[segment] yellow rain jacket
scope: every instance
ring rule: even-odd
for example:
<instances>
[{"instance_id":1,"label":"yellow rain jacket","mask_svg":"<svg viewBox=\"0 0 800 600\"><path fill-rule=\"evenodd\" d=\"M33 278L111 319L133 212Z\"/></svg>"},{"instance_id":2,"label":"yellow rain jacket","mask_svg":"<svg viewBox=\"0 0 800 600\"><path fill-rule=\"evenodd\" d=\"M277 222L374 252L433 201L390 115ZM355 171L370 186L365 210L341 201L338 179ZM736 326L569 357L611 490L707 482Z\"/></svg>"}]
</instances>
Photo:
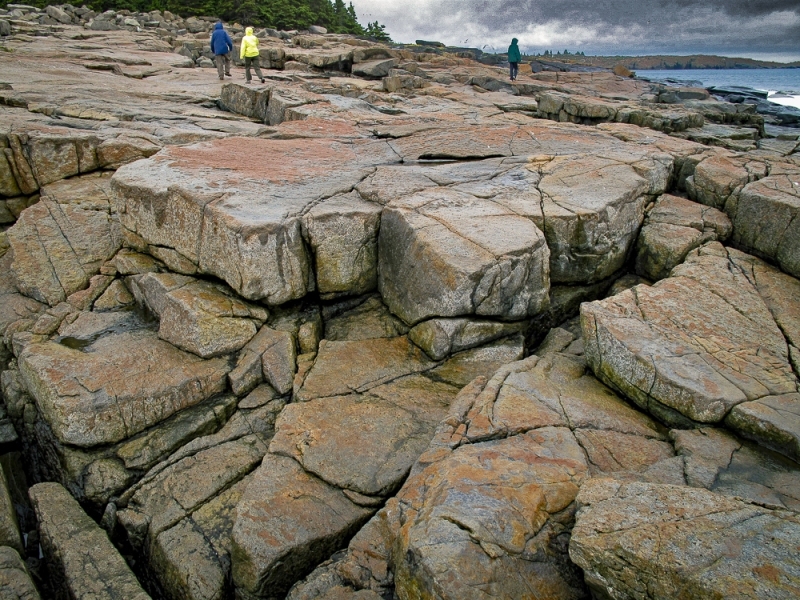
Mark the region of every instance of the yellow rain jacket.
<instances>
[{"instance_id":1,"label":"yellow rain jacket","mask_svg":"<svg viewBox=\"0 0 800 600\"><path fill-rule=\"evenodd\" d=\"M253 27L247 27L245 31L245 36L242 38L240 50L240 59L244 59L246 57L254 57L259 56L259 40L253 33Z\"/></svg>"}]
</instances>

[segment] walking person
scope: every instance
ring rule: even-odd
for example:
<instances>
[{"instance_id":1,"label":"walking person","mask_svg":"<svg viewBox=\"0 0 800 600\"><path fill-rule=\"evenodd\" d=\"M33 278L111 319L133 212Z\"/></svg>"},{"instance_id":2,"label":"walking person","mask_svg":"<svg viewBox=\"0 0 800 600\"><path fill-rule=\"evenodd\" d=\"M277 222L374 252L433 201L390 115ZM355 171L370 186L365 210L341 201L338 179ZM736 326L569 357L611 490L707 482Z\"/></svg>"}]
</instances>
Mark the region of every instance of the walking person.
<instances>
[{"instance_id":1,"label":"walking person","mask_svg":"<svg viewBox=\"0 0 800 600\"><path fill-rule=\"evenodd\" d=\"M244 60L245 67L246 83L251 83L251 65L254 69L255 73L262 83L266 82L261 72L259 64L259 40L253 33L253 27L247 27L245 31L245 36L242 38L240 50L240 59Z\"/></svg>"},{"instance_id":2,"label":"walking person","mask_svg":"<svg viewBox=\"0 0 800 600\"><path fill-rule=\"evenodd\" d=\"M518 39L513 37L511 44L508 49L508 57L510 73L510 80L512 81L516 80L518 73L518 67L521 60L521 54L518 45Z\"/></svg>"},{"instance_id":3,"label":"walking person","mask_svg":"<svg viewBox=\"0 0 800 600\"><path fill-rule=\"evenodd\" d=\"M216 23L210 41L211 49L214 55L214 59L220 80L224 80L224 76L231 77L231 52L233 49L233 43L228 33L224 29L221 21Z\"/></svg>"}]
</instances>

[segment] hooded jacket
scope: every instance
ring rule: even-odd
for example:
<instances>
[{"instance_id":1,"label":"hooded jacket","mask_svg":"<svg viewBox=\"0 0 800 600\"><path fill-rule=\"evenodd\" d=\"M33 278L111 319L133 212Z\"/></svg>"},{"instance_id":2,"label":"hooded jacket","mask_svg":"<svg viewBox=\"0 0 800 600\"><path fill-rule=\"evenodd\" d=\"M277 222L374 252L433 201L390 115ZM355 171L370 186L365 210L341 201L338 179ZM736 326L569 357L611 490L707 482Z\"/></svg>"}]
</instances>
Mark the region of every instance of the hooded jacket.
<instances>
[{"instance_id":1,"label":"hooded jacket","mask_svg":"<svg viewBox=\"0 0 800 600\"><path fill-rule=\"evenodd\" d=\"M216 55L221 55L228 54L233 48L233 43L228 33L223 28L223 24L219 21L215 26L211 37L210 44L212 52Z\"/></svg>"},{"instance_id":2,"label":"hooded jacket","mask_svg":"<svg viewBox=\"0 0 800 600\"><path fill-rule=\"evenodd\" d=\"M519 63L521 60L521 54L518 45L518 38L513 38L511 44L508 49L508 61L510 62Z\"/></svg>"},{"instance_id":3,"label":"hooded jacket","mask_svg":"<svg viewBox=\"0 0 800 600\"><path fill-rule=\"evenodd\" d=\"M247 57L254 57L259 56L259 40L253 33L253 27L247 27L245 31L245 36L242 38L240 50L240 59L243 59Z\"/></svg>"}]
</instances>

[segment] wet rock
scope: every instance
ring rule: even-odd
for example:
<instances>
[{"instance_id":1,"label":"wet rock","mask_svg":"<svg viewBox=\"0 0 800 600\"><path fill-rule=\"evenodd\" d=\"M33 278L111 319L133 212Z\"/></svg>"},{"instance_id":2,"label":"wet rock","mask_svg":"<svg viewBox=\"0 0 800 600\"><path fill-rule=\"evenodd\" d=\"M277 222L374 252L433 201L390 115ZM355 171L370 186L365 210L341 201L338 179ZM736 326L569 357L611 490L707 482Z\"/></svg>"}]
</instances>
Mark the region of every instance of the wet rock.
<instances>
[{"instance_id":1,"label":"wet rock","mask_svg":"<svg viewBox=\"0 0 800 600\"><path fill-rule=\"evenodd\" d=\"M570 557L584 570L587 585L601 597L654 598L674 598L678 593L698 597L734 597L771 598L794 594L792 581L797 570L796 554L792 551L800 535L800 524L795 513L769 509L702 490L677 486L641 483L622 483L606 479L595 479L584 485L578 497L580 507L570 543Z\"/></svg>"},{"instance_id":2,"label":"wet rock","mask_svg":"<svg viewBox=\"0 0 800 600\"><path fill-rule=\"evenodd\" d=\"M720 211L671 195L665 195L660 197L648 215L637 240L636 255L636 273L651 280L657 280L668 276L673 267L681 263L690 251L709 241L726 241L732 230L732 225L726 215Z\"/></svg>"},{"instance_id":3,"label":"wet rock","mask_svg":"<svg viewBox=\"0 0 800 600\"><path fill-rule=\"evenodd\" d=\"M82 509L63 487L54 483L41 483L30 488L30 497L38 519L43 549L54 575L72 597L91 597L101 599L129 598L139 600L149 599L130 569L106 535Z\"/></svg>"},{"instance_id":4,"label":"wet rock","mask_svg":"<svg viewBox=\"0 0 800 600\"><path fill-rule=\"evenodd\" d=\"M14 253L13 267L20 290L27 295L52 306L64 300L73 293L85 288L104 262L112 257L121 246L121 241L116 232L110 200L109 177L90 175L53 184L44 188L40 202L25 211L17 222L8 232L8 238Z\"/></svg>"},{"instance_id":5,"label":"wet rock","mask_svg":"<svg viewBox=\"0 0 800 600\"><path fill-rule=\"evenodd\" d=\"M755 445L743 441L727 431L713 427L689 430L672 430L669 435L674 444L676 453L683 458L687 485L701 487L717 493L776 508L785 508L796 511L800 505L800 483L795 475L798 469L797 463Z\"/></svg>"}]
</instances>

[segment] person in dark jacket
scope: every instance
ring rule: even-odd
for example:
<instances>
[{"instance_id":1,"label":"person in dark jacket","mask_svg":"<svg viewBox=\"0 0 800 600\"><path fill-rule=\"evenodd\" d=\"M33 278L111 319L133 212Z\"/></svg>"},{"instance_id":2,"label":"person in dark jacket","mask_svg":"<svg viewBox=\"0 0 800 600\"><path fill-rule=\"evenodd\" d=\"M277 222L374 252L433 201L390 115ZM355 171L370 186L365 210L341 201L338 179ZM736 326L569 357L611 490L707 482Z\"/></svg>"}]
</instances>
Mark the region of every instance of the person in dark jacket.
<instances>
[{"instance_id":1,"label":"person in dark jacket","mask_svg":"<svg viewBox=\"0 0 800 600\"><path fill-rule=\"evenodd\" d=\"M233 48L233 43L228 33L224 30L222 22L217 22L211 37L210 43L211 49L214 54L214 58L220 80L223 80L225 75L231 77L231 58L230 54Z\"/></svg>"},{"instance_id":2,"label":"person in dark jacket","mask_svg":"<svg viewBox=\"0 0 800 600\"><path fill-rule=\"evenodd\" d=\"M519 62L521 61L521 54L518 45L518 39L513 37L511 44L508 49L508 57L510 72L510 78L513 82L517 78Z\"/></svg>"}]
</instances>

